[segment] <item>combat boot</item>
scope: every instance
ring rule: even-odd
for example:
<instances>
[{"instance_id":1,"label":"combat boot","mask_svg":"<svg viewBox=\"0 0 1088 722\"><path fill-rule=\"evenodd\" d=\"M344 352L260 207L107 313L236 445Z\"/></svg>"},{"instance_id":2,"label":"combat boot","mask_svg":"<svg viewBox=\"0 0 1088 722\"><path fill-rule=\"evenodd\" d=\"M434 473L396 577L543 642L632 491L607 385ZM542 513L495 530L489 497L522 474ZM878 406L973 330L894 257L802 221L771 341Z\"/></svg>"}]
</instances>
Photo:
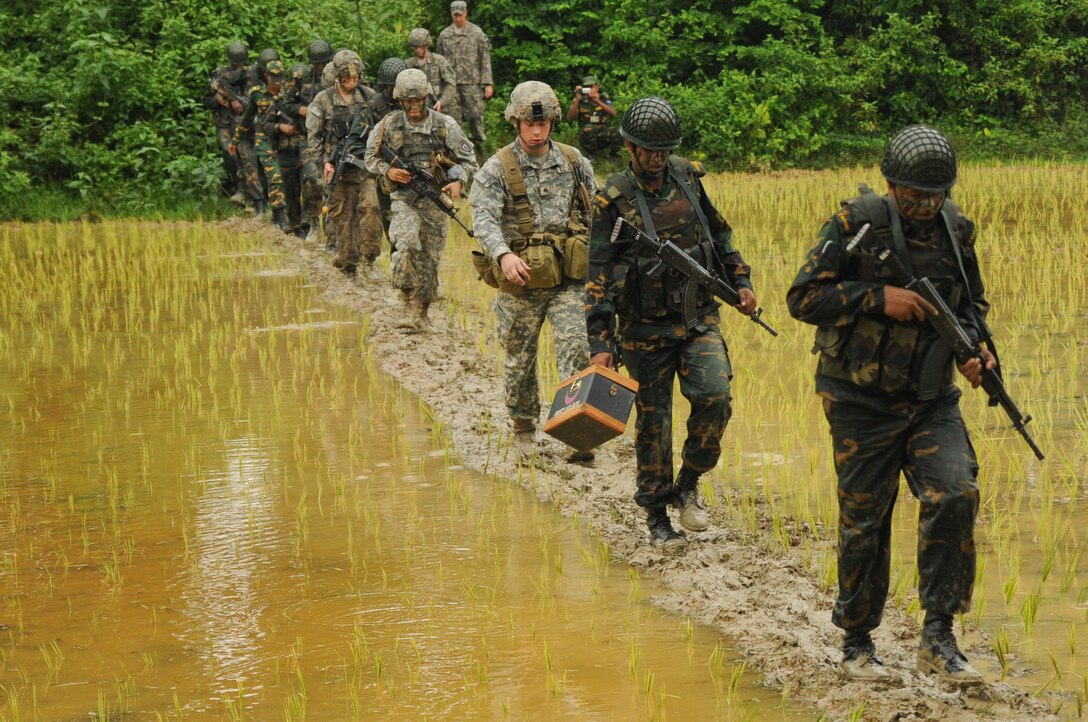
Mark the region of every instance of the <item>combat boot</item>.
<instances>
[{"instance_id":1,"label":"combat boot","mask_svg":"<svg viewBox=\"0 0 1088 722\"><path fill-rule=\"evenodd\" d=\"M512 431L517 436L522 436L533 437L535 434L535 429L536 425L534 419L524 418L514 418L512 421Z\"/></svg>"},{"instance_id":2,"label":"combat boot","mask_svg":"<svg viewBox=\"0 0 1088 722\"><path fill-rule=\"evenodd\" d=\"M566 455L565 460L569 463L588 465L592 463L595 459L595 455L592 450L586 451L582 451L575 449L571 449Z\"/></svg>"},{"instance_id":3,"label":"combat boot","mask_svg":"<svg viewBox=\"0 0 1088 722\"><path fill-rule=\"evenodd\" d=\"M650 533L651 545L670 555L680 552L686 545L686 539L683 534L673 529L665 506L647 507L647 523Z\"/></svg>"},{"instance_id":4,"label":"combat boot","mask_svg":"<svg viewBox=\"0 0 1088 722\"><path fill-rule=\"evenodd\" d=\"M229 201L234 204L243 207L245 206L245 196L241 190L237 191L229 197Z\"/></svg>"},{"instance_id":5,"label":"combat boot","mask_svg":"<svg viewBox=\"0 0 1088 722\"><path fill-rule=\"evenodd\" d=\"M416 309L416 330L421 332L427 330L430 324L428 316L429 303L419 302Z\"/></svg>"},{"instance_id":6,"label":"combat boot","mask_svg":"<svg viewBox=\"0 0 1088 722\"><path fill-rule=\"evenodd\" d=\"M379 270L375 265L374 259L364 259L364 260L359 273L360 278L364 278L372 282L381 280L381 274Z\"/></svg>"},{"instance_id":7,"label":"combat boot","mask_svg":"<svg viewBox=\"0 0 1088 722\"><path fill-rule=\"evenodd\" d=\"M952 615L927 614L917 655L917 667L919 671L936 673L942 680L963 685L978 684L982 682L982 676L967 660L959 648L952 630Z\"/></svg>"},{"instance_id":8,"label":"combat boot","mask_svg":"<svg viewBox=\"0 0 1088 722\"><path fill-rule=\"evenodd\" d=\"M281 207L277 208L274 208L272 212L272 224L279 228L282 231L286 231L287 226L287 222L285 214L285 209Z\"/></svg>"},{"instance_id":9,"label":"combat boot","mask_svg":"<svg viewBox=\"0 0 1088 722\"><path fill-rule=\"evenodd\" d=\"M673 504L680 510L679 522L686 529L690 531L705 531L709 525L708 515L700 498L698 484L699 474L685 467L680 470L675 483L676 491Z\"/></svg>"},{"instance_id":10,"label":"combat boot","mask_svg":"<svg viewBox=\"0 0 1088 722\"><path fill-rule=\"evenodd\" d=\"M254 215L258 217L263 215L265 211L265 202L262 200L256 200L253 205L254 211Z\"/></svg>"},{"instance_id":11,"label":"combat boot","mask_svg":"<svg viewBox=\"0 0 1088 722\"><path fill-rule=\"evenodd\" d=\"M408 332L413 332L416 330L418 317L414 300L410 294L402 291L403 306L400 318L394 324L395 328Z\"/></svg>"},{"instance_id":12,"label":"combat boot","mask_svg":"<svg viewBox=\"0 0 1088 722\"><path fill-rule=\"evenodd\" d=\"M847 633L844 639L841 669L844 675L849 678L862 681L878 681L888 679L889 673L885 667L883 661L877 656L874 644L868 632L856 633Z\"/></svg>"}]
</instances>

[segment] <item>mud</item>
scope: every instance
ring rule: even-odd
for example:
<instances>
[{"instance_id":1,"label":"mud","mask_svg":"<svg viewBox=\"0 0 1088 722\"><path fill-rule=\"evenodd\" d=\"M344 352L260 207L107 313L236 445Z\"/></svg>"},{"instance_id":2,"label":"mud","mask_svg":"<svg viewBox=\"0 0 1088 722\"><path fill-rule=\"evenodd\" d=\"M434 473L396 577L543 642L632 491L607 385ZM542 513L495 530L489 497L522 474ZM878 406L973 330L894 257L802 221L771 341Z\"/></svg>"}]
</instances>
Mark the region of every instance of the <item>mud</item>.
<instances>
[{"instance_id":1,"label":"mud","mask_svg":"<svg viewBox=\"0 0 1088 722\"><path fill-rule=\"evenodd\" d=\"M866 720L1055 720L1046 701L1008 683L993 683L963 691L914 670L918 628L914 620L890 605L874 638L893 680L883 685L845 681L839 673L841 633L829 620L834 597L807 567L800 552L786 554L763 539L741 534L727 526L721 506L711 509L711 530L690 536L686 551L678 557L667 557L648 546L643 515L632 501L635 463L632 443L624 437L602 446L590 468L565 463L563 444L539 434L530 473L520 467L510 443L500 377L494 376L495 360L480 354L478 338L485 327L483 319L469 317L463 329L444 314L442 303L432 306L429 332L407 335L393 327L402 314L402 306L386 277L377 282L350 280L330 265L330 257L316 247L253 220L235 219L225 222L232 231L257 234L286 251L309 280L324 291L328 302L346 306L370 319L367 349L378 366L427 403L466 467L518 480L563 514L590 524L610 547L612 558L659 578L671 590L653 601L664 610L688 616L729 636L746 655L749 668L761 671L766 684L830 719L846 719L861 709ZM961 640L970 659L996 661L987 636L974 632Z\"/></svg>"}]
</instances>

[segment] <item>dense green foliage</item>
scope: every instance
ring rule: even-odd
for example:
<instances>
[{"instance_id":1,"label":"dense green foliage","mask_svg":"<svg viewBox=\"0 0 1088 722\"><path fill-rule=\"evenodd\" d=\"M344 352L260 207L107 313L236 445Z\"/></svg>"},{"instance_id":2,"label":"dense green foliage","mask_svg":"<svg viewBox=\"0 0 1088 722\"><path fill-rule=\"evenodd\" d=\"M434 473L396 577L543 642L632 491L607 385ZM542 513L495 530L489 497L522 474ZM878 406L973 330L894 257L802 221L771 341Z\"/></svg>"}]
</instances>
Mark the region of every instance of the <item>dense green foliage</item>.
<instances>
[{"instance_id":1,"label":"dense green foliage","mask_svg":"<svg viewBox=\"0 0 1088 722\"><path fill-rule=\"evenodd\" d=\"M495 0L470 7L470 19L484 27L492 39L498 101L488 105L489 124L494 143L511 137L501 118L503 100L514 83L531 77L553 83L566 103L574 83L587 71L598 75L621 109L640 94L658 93L675 102L685 123L685 151L723 166L760 168L827 164L871 158L891 131L909 122L928 121L950 131L971 155L1085 153L1088 40L1088 0L977 0L970 2L783 0L547 0L535 3ZM253 56L263 47L276 47L288 61L302 59L309 39L320 34L335 47L358 47L360 32L353 1L250 0L243 4L209 0L8 0L0 9L0 82L4 121L0 128L0 217L36 216L33 189L64 190L94 212L153 214L170 205L201 203L216 196L220 171L208 112L198 103L209 72L222 62L227 42L246 40ZM436 33L449 22L445 0L389 0L361 3L363 56L372 67L389 55L407 55L407 31L420 24ZM574 137L568 125L560 137Z\"/></svg>"}]
</instances>

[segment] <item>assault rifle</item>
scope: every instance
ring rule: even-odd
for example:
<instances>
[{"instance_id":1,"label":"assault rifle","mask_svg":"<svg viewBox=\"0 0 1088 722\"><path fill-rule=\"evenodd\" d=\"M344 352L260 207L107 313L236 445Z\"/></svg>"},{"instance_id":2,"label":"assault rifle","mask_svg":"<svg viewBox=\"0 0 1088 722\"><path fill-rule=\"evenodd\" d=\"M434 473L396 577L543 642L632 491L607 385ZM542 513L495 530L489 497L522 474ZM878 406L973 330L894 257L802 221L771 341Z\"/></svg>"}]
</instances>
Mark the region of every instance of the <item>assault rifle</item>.
<instances>
[{"instance_id":1,"label":"assault rifle","mask_svg":"<svg viewBox=\"0 0 1088 722\"><path fill-rule=\"evenodd\" d=\"M927 318L940 337L950 348L957 362L961 365L973 358L978 358L982 365L982 387L989 396L991 405L1000 405L1012 422L1012 428L1021 435L1038 460L1043 460L1044 456L1025 426L1032 420L1021 412L1006 390L998 368L988 369L980 345L970 339L953 312L928 278L912 276L893 251L878 240L867 222L847 245L847 251L858 255L874 257L891 269L897 282L904 288L916 292L938 311Z\"/></svg>"},{"instance_id":2,"label":"assault rifle","mask_svg":"<svg viewBox=\"0 0 1088 722\"><path fill-rule=\"evenodd\" d=\"M646 273L656 279L669 267L687 278L683 292L682 311L685 324L690 330L698 323L697 304L698 291L700 287L705 288L715 296L734 306L741 302L739 292L715 274L709 271L673 242L668 240L663 241L642 231L621 216L614 226L611 238L611 243L616 243L624 225L628 227L635 240L649 244L653 247L659 259L658 263ZM759 307L747 318L774 336L778 336L778 331L762 319L763 308Z\"/></svg>"},{"instance_id":3,"label":"assault rifle","mask_svg":"<svg viewBox=\"0 0 1088 722\"><path fill-rule=\"evenodd\" d=\"M386 143L382 143L380 152L383 159L393 167L408 171L412 177L407 185L412 191L431 200L441 210L456 222L469 236L474 238L474 232L465 225L456 214L458 209L450 197L436 188L436 182L434 176L425 170L402 160Z\"/></svg>"},{"instance_id":4,"label":"assault rifle","mask_svg":"<svg viewBox=\"0 0 1088 722\"><path fill-rule=\"evenodd\" d=\"M349 135L344 135L335 147L329 161L335 167L333 175L325 189L322 210L323 221L329 212L329 203L333 193L340 180L345 167L350 164L362 168L362 160L348 151Z\"/></svg>"},{"instance_id":5,"label":"assault rifle","mask_svg":"<svg viewBox=\"0 0 1088 722\"><path fill-rule=\"evenodd\" d=\"M222 97L230 103L237 101L242 105L243 111L249 105L250 99L246 96L237 94L230 86L219 78L212 78L209 85L215 94Z\"/></svg>"}]
</instances>

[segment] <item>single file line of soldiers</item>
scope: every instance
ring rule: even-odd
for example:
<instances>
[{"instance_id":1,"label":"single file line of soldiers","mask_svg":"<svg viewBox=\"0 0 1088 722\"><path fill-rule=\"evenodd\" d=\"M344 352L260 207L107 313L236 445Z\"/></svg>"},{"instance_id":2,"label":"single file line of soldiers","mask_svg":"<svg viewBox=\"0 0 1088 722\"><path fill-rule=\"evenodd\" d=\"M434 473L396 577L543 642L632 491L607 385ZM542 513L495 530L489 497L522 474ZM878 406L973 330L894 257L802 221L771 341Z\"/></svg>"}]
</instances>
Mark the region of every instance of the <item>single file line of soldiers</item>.
<instances>
[{"instance_id":1,"label":"single file line of soldiers","mask_svg":"<svg viewBox=\"0 0 1088 722\"><path fill-rule=\"evenodd\" d=\"M503 350L505 399L517 448L524 454L535 448L542 401L537 381L537 346L545 319L552 325L559 377L572 377L591 363L612 369L623 363L639 386L635 399L636 504L645 510L651 543L665 553L680 553L689 540L673 526L670 509L687 532L706 531L710 522L700 496L699 477L716 467L732 409L732 367L714 291L660 253L667 246L701 271L721 281L735 310L773 331L760 317L750 268L733 242L733 230L702 187L703 165L674 154L682 139L681 119L667 99L639 97L623 115L619 132L630 163L598 187L591 163L579 150L551 139L562 112L555 92L545 83L530 80L514 87L504 113L518 137L477 167L475 149L458 121L442 110L480 100L486 92L453 93L442 63L417 52L420 68L389 58L378 69L378 90L360 85L364 68L357 54L316 41L310 45L311 68L289 70L298 95L278 103L284 70L278 59L266 57L227 152L241 154L247 128L254 131L253 153L267 167L270 189L278 188L258 119L285 126L293 111L305 118L305 130L283 135L306 138L300 158L303 208L314 228L322 186L339 269L374 283L384 207L387 211L393 283L405 306L396 326L408 333L427 331L428 309L438 295L437 271L456 204L467 188L479 250L472 257L481 280L497 289L494 311ZM817 388L832 435L839 504L839 592L831 621L844 631L842 670L846 677L880 683L890 678L871 637L881 620L889 586L891 517L901 473L919 502L919 599L926 614L917 654L917 667L959 685L982 681L957 646L952 617L968 610L975 576L974 522L979 508L978 463L960 413L954 370L1001 404L1038 457L1043 458L1001 383L986 317L989 310L975 249L976 227L948 197L957 177L956 151L942 132L914 124L891 138L881 164L886 195L864 187L826 222L785 298L791 316L816 327ZM677 471L671 442L674 380L691 407ZM592 464L593 452L570 451L569 463ZM416 48L428 48L425 29L409 35ZM274 212L284 200L269 190ZM464 15L464 2L453 2L452 13ZM232 62L245 50L230 46Z\"/></svg>"}]
</instances>

